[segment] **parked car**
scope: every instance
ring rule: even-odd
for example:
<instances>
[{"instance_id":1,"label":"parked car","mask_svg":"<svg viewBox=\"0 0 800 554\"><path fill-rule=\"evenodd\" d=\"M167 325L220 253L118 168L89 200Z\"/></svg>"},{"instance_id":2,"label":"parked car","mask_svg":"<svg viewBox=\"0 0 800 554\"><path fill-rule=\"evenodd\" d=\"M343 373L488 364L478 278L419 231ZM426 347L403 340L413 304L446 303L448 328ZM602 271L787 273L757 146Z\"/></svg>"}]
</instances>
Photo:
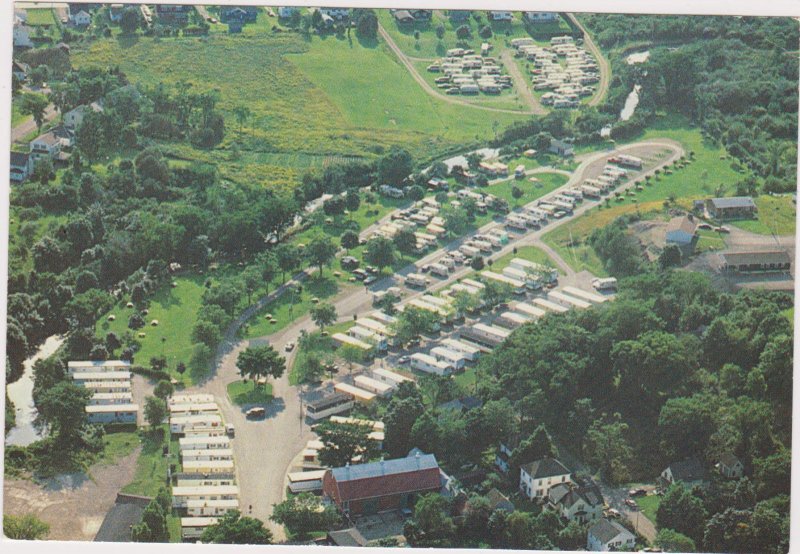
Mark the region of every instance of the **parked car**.
<instances>
[{"instance_id":1,"label":"parked car","mask_svg":"<svg viewBox=\"0 0 800 554\"><path fill-rule=\"evenodd\" d=\"M295 343L292 341L291 341L287 343L286 344L284 348L286 352L291 352L294 348L295 347Z\"/></svg>"},{"instance_id":2,"label":"parked car","mask_svg":"<svg viewBox=\"0 0 800 554\"><path fill-rule=\"evenodd\" d=\"M638 509L638 505L637 504L634 500L630 499L625 499L625 503L629 508L633 510L637 510Z\"/></svg>"},{"instance_id":3,"label":"parked car","mask_svg":"<svg viewBox=\"0 0 800 554\"><path fill-rule=\"evenodd\" d=\"M606 511L606 516L612 518L620 518L621 516L620 512L613 508L611 508Z\"/></svg>"},{"instance_id":4,"label":"parked car","mask_svg":"<svg viewBox=\"0 0 800 554\"><path fill-rule=\"evenodd\" d=\"M699 223L697 227L698 229L707 230L712 230L713 228L710 224L706 223Z\"/></svg>"},{"instance_id":5,"label":"parked car","mask_svg":"<svg viewBox=\"0 0 800 554\"><path fill-rule=\"evenodd\" d=\"M726 233L724 234L730 233L730 229L728 227L724 226L721 226L717 228L716 231L720 233Z\"/></svg>"},{"instance_id":6,"label":"parked car","mask_svg":"<svg viewBox=\"0 0 800 554\"><path fill-rule=\"evenodd\" d=\"M235 436L235 429L234 425L229 423L230 424L226 424L226 434L231 438Z\"/></svg>"},{"instance_id":7,"label":"parked car","mask_svg":"<svg viewBox=\"0 0 800 554\"><path fill-rule=\"evenodd\" d=\"M398 362L400 364L404 364L408 363L410 359L409 356L406 355L399 357Z\"/></svg>"},{"instance_id":8,"label":"parked car","mask_svg":"<svg viewBox=\"0 0 800 554\"><path fill-rule=\"evenodd\" d=\"M246 415L247 418L252 419L264 417L266 412L264 407L255 407L247 410Z\"/></svg>"},{"instance_id":9,"label":"parked car","mask_svg":"<svg viewBox=\"0 0 800 554\"><path fill-rule=\"evenodd\" d=\"M352 273L356 278L357 279L362 281L366 279L368 277L368 273L362 269L356 269L352 271Z\"/></svg>"},{"instance_id":10,"label":"parked car","mask_svg":"<svg viewBox=\"0 0 800 554\"><path fill-rule=\"evenodd\" d=\"M378 280L378 277L375 275L369 275L363 282L365 286L368 286L372 284Z\"/></svg>"},{"instance_id":11,"label":"parked car","mask_svg":"<svg viewBox=\"0 0 800 554\"><path fill-rule=\"evenodd\" d=\"M630 489L628 492L629 496L634 497L642 496L646 495L646 490L642 488L636 488L634 489Z\"/></svg>"},{"instance_id":12,"label":"parked car","mask_svg":"<svg viewBox=\"0 0 800 554\"><path fill-rule=\"evenodd\" d=\"M346 270L349 270L358 268L361 262L356 258L352 256L344 256L341 260L341 267Z\"/></svg>"}]
</instances>

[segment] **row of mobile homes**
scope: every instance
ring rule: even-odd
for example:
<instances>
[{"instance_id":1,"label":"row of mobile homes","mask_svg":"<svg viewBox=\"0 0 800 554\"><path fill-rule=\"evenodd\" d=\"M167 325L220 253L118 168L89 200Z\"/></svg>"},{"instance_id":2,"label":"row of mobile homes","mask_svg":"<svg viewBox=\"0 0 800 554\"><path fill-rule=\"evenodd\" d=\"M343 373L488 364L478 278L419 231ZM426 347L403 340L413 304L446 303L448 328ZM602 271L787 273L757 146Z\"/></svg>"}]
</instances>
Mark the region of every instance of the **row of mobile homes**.
<instances>
[{"instance_id":1,"label":"row of mobile homes","mask_svg":"<svg viewBox=\"0 0 800 554\"><path fill-rule=\"evenodd\" d=\"M217 428L222 429L223 425L221 416L217 414L199 414L197 415L184 415L170 416L170 432L173 434L184 434L188 428L195 430L205 430L211 428Z\"/></svg>"},{"instance_id":2,"label":"row of mobile homes","mask_svg":"<svg viewBox=\"0 0 800 554\"><path fill-rule=\"evenodd\" d=\"M461 337L476 342L492 347L502 344L510 335L511 331L499 327L487 325L482 323L478 323L461 331Z\"/></svg>"},{"instance_id":3,"label":"row of mobile homes","mask_svg":"<svg viewBox=\"0 0 800 554\"><path fill-rule=\"evenodd\" d=\"M450 350L456 352L463 354L468 361L476 361L479 357L481 353L480 349L458 340L456 339L448 338L443 340L442 340L440 344Z\"/></svg>"},{"instance_id":4,"label":"row of mobile homes","mask_svg":"<svg viewBox=\"0 0 800 554\"><path fill-rule=\"evenodd\" d=\"M564 292L587 301L597 304L604 303L609 299L607 297L590 292L570 286L563 287Z\"/></svg>"},{"instance_id":5,"label":"row of mobile homes","mask_svg":"<svg viewBox=\"0 0 800 554\"><path fill-rule=\"evenodd\" d=\"M538 275L529 273L517 268L509 266L503 269L503 274L508 277L523 282L528 289L533 290L538 290L542 288L542 284L541 279Z\"/></svg>"},{"instance_id":6,"label":"row of mobile homes","mask_svg":"<svg viewBox=\"0 0 800 554\"><path fill-rule=\"evenodd\" d=\"M410 364L411 368L423 372L435 374L441 376L451 375L455 367L450 363L444 362L438 360L434 357L423 353L415 353L410 356Z\"/></svg>"},{"instance_id":7,"label":"row of mobile homes","mask_svg":"<svg viewBox=\"0 0 800 554\"><path fill-rule=\"evenodd\" d=\"M199 540L202 535L205 528L217 524L220 519L213 517L180 517L181 527L181 539L187 541L194 541Z\"/></svg>"},{"instance_id":8,"label":"row of mobile homes","mask_svg":"<svg viewBox=\"0 0 800 554\"><path fill-rule=\"evenodd\" d=\"M179 448L182 450L223 450L232 448L229 436L188 436L179 439Z\"/></svg>"},{"instance_id":9,"label":"row of mobile homes","mask_svg":"<svg viewBox=\"0 0 800 554\"><path fill-rule=\"evenodd\" d=\"M609 159L609 162L615 164L620 165L624 167L630 167L636 169L640 169L643 167L643 163L642 159L631 155L620 154Z\"/></svg>"},{"instance_id":10,"label":"row of mobile homes","mask_svg":"<svg viewBox=\"0 0 800 554\"><path fill-rule=\"evenodd\" d=\"M354 399L351 395L343 393L335 393L324 397L306 404L306 416L315 421L320 420L335 414L339 414L348 411L354 407Z\"/></svg>"},{"instance_id":11,"label":"row of mobile homes","mask_svg":"<svg viewBox=\"0 0 800 554\"><path fill-rule=\"evenodd\" d=\"M364 404L370 404L376 398L376 394L358 387L345 383L337 383L333 386L335 391L349 395L357 402Z\"/></svg>"},{"instance_id":12,"label":"row of mobile homes","mask_svg":"<svg viewBox=\"0 0 800 554\"><path fill-rule=\"evenodd\" d=\"M102 392L94 393L92 397L88 400L88 405L108 405L129 404L133 404L133 396L131 392L108 393Z\"/></svg>"},{"instance_id":13,"label":"row of mobile homes","mask_svg":"<svg viewBox=\"0 0 800 554\"><path fill-rule=\"evenodd\" d=\"M532 300L535 304L544 308L550 312L557 313L566 313L569 309L561 305L547 300L542 298L536 298Z\"/></svg>"},{"instance_id":14,"label":"row of mobile homes","mask_svg":"<svg viewBox=\"0 0 800 554\"><path fill-rule=\"evenodd\" d=\"M362 325L358 324L348 330L348 335L353 338L374 347L377 351L382 352L388 349L388 341L386 337L376 332L361 326Z\"/></svg>"},{"instance_id":15,"label":"row of mobile homes","mask_svg":"<svg viewBox=\"0 0 800 554\"><path fill-rule=\"evenodd\" d=\"M452 365L455 369L457 371L464 369L468 357L463 353L454 351L442 346L438 346L430 349L430 355L434 357L437 361Z\"/></svg>"},{"instance_id":16,"label":"row of mobile homes","mask_svg":"<svg viewBox=\"0 0 800 554\"><path fill-rule=\"evenodd\" d=\"M592 199L597 199L601 198L602 192L600 188L587 184L583 184L580 188L584 196L584 197Z\"/></svg>"},{"instance_id":17,"label":"row of mobile homes","mask_svg":"<svg viewBox=\"0 0 800 554\"><path fill-rule=\"evenodd\" d=\"M219 448L217 449L181 449L181 455L182 461L210 461L233 460L233 450Z\"/></svg>"},{"instance_id":18,"label":"row of mobile homes","mask_svg":"<svg viewBox=\"0 0 800 554\"><path fill-rule=\"evenodd\" d=\"M188 516L193 518L200 517L210 518L223 516L230 511L239 509L239 499L217 500L195 500L193 499L186 502L186 512Z\"/></svg>"},{"instance_id":19,"label":"row of mobile homes","mask_svg":"<svg viewBox=\"0 0 800 554\"><path fill-rule=\"evenodd\" d=\"M528 317L511 311L503 313L496 318L494 322L496 324L509 329L515 329L533 320Z\"/></svg>"},{"instance_id":20,"label":"row of mobile homes","mask_svg":"<svg viewBox=\"0 0 800 554\"><path fill-rule=\"evenodd\" d=\"M390 395L393 391L395 387L386 383L377 380L364 375L359 375L354 378L355 385L380 397L385 397Z\"/></svg>"},{"instance_id":21,"label":"row of mobile homes","mask_svg":"<svg viewBox=\"0 0 800 554\"><path fill-rule=\"evenodd\" d=\"M227 486L219 485L213 486L174 486L172 490L173 499L172 503L174 508L185 508L189 500L226 500L237 499L239 494L239 487L235 485L229 485Z\"/></svg>"},{"instance_id":22,"label":"row of mobile homes","mask_svg":"<svg viewBox=\"0 0 800 554\"><path fill-rule=\"evenodd\" d=\"M72 361L68 362L68 372L70 376L76 373L94 373L117 372L126 372L130 371L131 364L129 361L117 360L105 360L103 361Z\"/></svg>"},{"instance_id":23,"label":"row of mobile homes","mask_svg":"<svg viewBox=\"0 0 800 554\"><path fill-rule=\"evenodd\" d=\"M515 311L526 315L536 319L543 317L548 313L545 310L527 303L520 302L515 305L514 308Z\"/></svg>"},{"instance_id":24,"label":"row of mobile homes","mask_svg":"<svg viewBox=\"0 0 800 554\"><path fill-rule=\"evenodd\" d=\"M377 368L372 370L372 374L373 378L379 381L396 387L403 382L412 382L414 380L392 371L382 368Z\"/></svg>"},{"instance_id":25,"label":"row of mobile homes","mask_svg":"<svg viewBox=\"0 0 800 554\"><path fill-rule=\"evenodd\" d=\"M187 403L173 404L169 406L170 413L176 415L196 415L206 413L219 413L219 408L215 402L206 402L204 403Z\"/></svg>"},{"instance_id":26,"label":"row of mobile homes","mask_svg":"<svg viewBox=\"0 0 800 554\"><path fill-rule=\"evenodd\" d=\"M85 409L87 416L88 422L98 424L136 424L138 419L139 405L133 402L132 387L132 375L129 362L118 360L106 361L68 361L68 371L76 385L80 386L90 391L92 395Z\"/></svg>"},{"instance_id":27,"label":"row of mobile homes","mask_svg":"<svg viewBox=\"0 0 800 554\"><path fill-rule=\"evenodd\" d=\"M487 270L483 270L480 274L482 278L510 286L513 293L518 295L525 293L525 283L516 279Z\"/></svg>"},{"instance_id":28,"label":"row of mobile homes","mask_svg":"<svg viewBox=\"0 0 800 554\"><path fill-rule=\"evenodd\" d=\"M591 307L590 303L575 297L569 295L559 291L551 291L548 295L549 298L557 300L571 307L574 307L584 309Z\"/></svg>"},{"instance_id":29,"label":"row of mobile homes","mask_svg":"<svg viewBox=\"0 0 800 554\"><path fill-rule=\"evenodd\" d=\"M198 403L203 404L213 402L215 401L213 395L200 393L201 394L173 394L168 400L168 406L172 406L178 404L183 404Z\"/></svg>"}]
</instances>

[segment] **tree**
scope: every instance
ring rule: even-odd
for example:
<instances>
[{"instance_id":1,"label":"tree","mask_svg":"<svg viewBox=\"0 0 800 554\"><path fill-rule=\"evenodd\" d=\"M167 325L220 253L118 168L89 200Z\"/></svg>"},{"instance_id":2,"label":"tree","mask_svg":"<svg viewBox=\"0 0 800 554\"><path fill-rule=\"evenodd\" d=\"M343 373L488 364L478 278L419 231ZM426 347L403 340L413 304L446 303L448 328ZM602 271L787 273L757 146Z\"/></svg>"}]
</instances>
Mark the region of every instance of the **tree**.
<instances>
[{"instance_id":1,"label":"tree","mask_svg":"<svg viewBox=\"0 0 800 554\"><path fill-rule=\"evenodd\" d=\"M466 230L470 222L468 212L464 209L463 202L461 207L449 205L444 206L440 211L440 215L444 220L446 230L450 236L457 236L463 234Z\"/></svg>"},{"instance_id":2,"label":"tree","mask_svg":"<svg viewBox=\"0 0 800 554\"><path fill-rule=\"evenodd\" d=\"M369 9L357 10L355 19L356 23L356 32L357 36L363 39L368 39L372 40L376 39L378 30L378 20L374 11Z\"/></svg>"},{"instance_id":3,"label":"tree","mask_svg":"<svg viewBox=\"0 0 800 554\"><path fill-rule=\"evenodd\" d=\"M330 264L335 256L337 249L331 239L318 235L309 242L305 249L305 256L309 263L318 267L320 276L322 275L323 267Z\"/></svg>"},{"instance_id":4,"label":"tree","mask_svg":"<svg viewBox=\"0 0 800 554\"><path fill-rule=\"evenodd\" d=\"M167 406L165 400L154 396L150 396L145 399L144 415L151 429L154 429L160 425L168 414Z\"/></svg>"},{"instance_id":5,"label":"tree","mask_svg":"<svg viewBox=\"0 0 800 554\"><path fill-rule=\"evenodd\" d=\"M279 355L271 345L256 347L249 347L239 353L236 364L241 376L254 380L254 388L257 387L257 378L270 376L276 379L282 376L286 368L286 362L285 358Z\"/></svg>"},{"instance_id":6,"label":"tree","mask_svg":"<svg viewBox=\"0 0 800 554\"><path fill-rule=\"evenodd\" d=\"M85 408L91 395L90 391L66 381L62 381L47 389L41 391L36 400L37 414L35 422L39 427L47 430L49 434L54 436L61 447L65 447L71 450L76 446L73 442L79 435L85 424L87 419Z\"/></svg>"},{"instance_id":7,"label":"tree","mask_svg":"<svg viewBox=\"0 0 800 554\"><path fill-rule=\"evenodd\" d=\"M246 293L248 306L252 305L252 294L258 290L265 281L262 276L261 268L250 265L241 273L240 277ZM272 273L273 277L275 272L276 273L274 264L270 265L268 261L263 267L265 268L268 276Z\"/></svg>"},{"instance_id":8,"label":"tree","mask_svg":"<svg viewBox=\"0 0 800 554\"><path fill-rule=\"evenodd\" d=\"M32 514L27 514L19 516L8 514L3 514L3 533L8 539L17 540L42 540L46 538L50 530L50 526Z\"/></svg>"},{"instance_id":9,"label":"tree","mask_svg":"<svg viewBox=\"0 0 800 554\"><path fill-rule=\"evenodd\" d=\"M378 172L379 184L387 184L395 186L400 186L403 182L413 171L413 160L410 154L403 148L396 146L392 146L387 154L379 160L377 170Z\"/></svg>"},{"instance_id":10,"label":"tree","mask_svg":"<svg viewBox=\"0 0 800 554\"><path fill-rule=\"evenodd\" d=\"M251 110L246 106L240 105L233 108L233 113L239 125L239 131L241 135L243 127L247 121L251 118L252 114Z\"/></svg>"},{"instance_id":11,"label":"tree","mask_svg":"<svg viewBox=\"0 0 800 554\"><path fill-rule=\"evenodd\" d=\"M255 518L241 515L239 511L233 510L228 512L215 524L205 528L200 538L203 543L216 544L242 544L265 545L272 544L273 538L271 531L264 527L263 522Z\"/></svg>"},{"instance_id":12,"label":"tree","mask_svg":"<svg viewBox=\"0 0 800 554\"><path fill-rule=\"evenodd\" d=\"M408 227L403 227L395 234L392 240L397 250L402 254L410 257L416 253L417 241L414 230Z\"/></svg>"},{"instance_id":13,"label":"tree","mask_svg":"<svg viewBox=\"0 0 800 554\"><path fill-rule=\"evenodd\" d=\"M412 185L414 186L409 187L406 193L406 196L413 201L417 201L422 200L425 194L425 190L421 186L417 185Z\"/></svg>"},{"instance_id":14,"label":"tree","mask_svg":"<svg viewBox=\"0 0 800 554\"><path fill-rule=\"evenodd\" d=\"M492 280L486 283L484 289L481 290L481 297L488 308L492 308L508 300L512 293L510 285Z\"/></svg>"},{"instance_id":15,"label":"tree","mask_svg":"<svg viewBox=\"0 0 800 554\"><path fill-rule=\"evenodd\" d=\"M518 468L527 462L544 458L551 458L557 456L557 451L547 430L544 425L539 425L530 436L520 442L518 446L513 449L509 464L515 475L519 472Z\"/></svg>"},{"instance_id":16,"label":"tree","mask_svg":"<svg viewBox=\"0 0 800 554\"><path fill-rule=\"evenodd\" d=\"M404 529L404 533L411 544L416 546L435 547L443 547L451 544L456 529L452 518L447 515L448 507L447 499L436 493L423 495L418 499L414 509L412 532L408 533Z\"/></svg>"},{"instance_id":17,"label":"tree","mask_svg":"<svg viewBox=\"0 0 800 554\"><path fill-rule=\"evenodd\" d=\"M343 248L350 250L358 246L360 241L358 233L352 230L346 230L342 235L340 239L340 243Z\"/></svg>"},{"instance_id":18,"label":"tree","mask_svg":"<svg viewBox=\"0 0 800 554\"><path fill-rule=\"evenodd\" d=\"M273 250L278 266L282 274L282 282L286 282L286 273L294 271L299 267L301 259L300 251L296 247L285 242L282 242L276 246Z\"/></svg>"},{"instance_id":19,"label":"tree","mask_svg":"<svg viewBox=\"0 0 800 554\"><path fill-rule=\"evenodd\" d=\"M471 35L471 31L469 26L465 25L460 25L456 30L456 35L459 40L464 40L468 39Z\"/></svg>"},{"instance_id":20,"label":"tree","mask_svg":"<svg viewBox=\"0 0 800 554\"><path fill-rule=\"evenodd\" d=\"M121 29L124 34L134 34L140 25L139 14L139 10L134 8L128 8L123 11L119 24Z\"/></svg>"},{"instance_id":21,"label":"tree","mask_svg":"<svg viewBox=\"0 0 800 554\"><path fill-rule=\"evenodd\" d=\"M374 301L374 306L382 311L388 315L394 315L397 310L395 305L400 301L400 297L395 294L390 292L387 292L378 299Z\"/></svg>"},{"instance_id":22,"label":"tree","mask_svg":"<svg viewBox=\"0 0 800 554\"><path fill-rule=\"evenodd\" d=\"M315 324L323 331L325 326L335 323L337 316L336 308L332 305L327 303L321 303L311 307L310 312L311 317Z\"/></svg>"},{"instance_id":23,"label":"tree","mask_svg":"<svg viewBox=\"0 0 800 554\"><path fill-rule=\"evenodd\" d=\"M361 199L359 194L357 190L353 189L349 189L345 196L345 205L350 214L352 219L352 214L358 210L361 204Z\"/></svg>"},{"instance_id":24,"label":"tree","mask_svg":"<svg viewBox=\"0 0 800 554\"><path fill-rule=\"evenodd\" d=\"M401 344L407 344L418 337L422 334L429 334L433 332L437 323L437 316L432 312L413 307L408 307L397 317L397 321L393 324L395 329L397 341Z\"/></svg>"},{"instance_id":25,"label":"tree","mask_svg":"<svg viewBox=\"0 0 800 554\"><path fill-rule=\"evenodd\" d=\"M348 365L348 369L352 373L353 365L363 363L367 357L367 353L361 348L353 345L345 344L338 348L337 353Z\"/></svg>"},{"instance_id":26,"label":"tree","mask_svg":"<svg viewBox=\"0 0 800 554\"><path fill-rule=\"evenodd\" d=\"M413 396L402 398L395 394L389 404L384 418L385 432L384 448L391 458L404 457L412 447L411 438L411 431L416 420L423 415L424 409L418 391L412 390Z\"/></svg>"},{"instance_id":27,"label":"tree","mask_svg":"<svg viewBox=\"0 0 800 554\"><path fill-rule=\"evenodd\" d=\"M172 384L168 381L164 380L160 380L157 384L154 390L154 395L158 398L165 400L174 393L174 388Z\"/></svg>"},{"instance_id":28,"label":"tree","mask_svg":"<svg viewBox=\"0 0 800 554\"><path fill-rule=\"evenodd\" d=\"M484 25L486 26L481 27L479 31L479 34L482 38L487 39L491 38L493 34L492 29L489 25Z\"/></svg>"},{"instance_id":29,"label":"tree","mask_svg":"<svg viewBox=\"0 0 800 554\"><path fill-rule=\"evenodd\" d=\"M393 265L396 259L395 246L391 239L379 235L374 237L367 242L366 249L364 256L365 261L371 265L377 266L381 271L386 267Z\"/></svg>"},{"instance_id":30,"label":"tree","mask_svg":"<svg viewBox=\"0 0 800 554\"><path fill-rule=\"evenodd\" d=\"M444 25L440 23L436 28L436 35L439 40L443 39L445 35L445 27Z\"/></svg>"},{"instance_id":31,"label":"tree","mask_svg":"<svg viewBox=\"0 0 800 554\"><path fill-rule=\"evenodd\" d=\"M524 194L523 190L519 187L515 185L513 186L512 187L512 197L517 200L519 200Z\"/></svg>"},{"instance_id":32,"label":"tree","mask_svg":"<svg viewBox=\"0 0 800 554\"><path fill-rule=\"evenodd\" d=\"M212 322L200 319L195 324L193 328L191 337L193 342L204 344L210 348L215 348L221 339L221 334L219 326Z\"/></svg>"},{"instance_id":33,"label":"tree","mask_svg":"<svg viewBox=\"0 0 800 554\"><path fill-rule=\"evenodd\" d=\"M55 171L52 162L47 157L36 161L30 176L32 181L38 182L44 185L46 185L56 177Z\"/></svg>"},{"instance_id":34,"label":"tree","mask_svg":"<svg viewBox=\"0 0 800 554\"><path fill-rule=\"evenodd\" d=\"M319 450L318 457L321 464L327 467L342 467L353 462L358 457L365 461L373 457L377 452L377 445L370 435L373 430L371 424L347 423L337 423L325 422L316 427L316 431L323 444L323 448Z\"/></svg>"},{"instance_id":35,"label":"tree","mask_svg":"<svg viewBox=\"0 0 800 554\"><path fill-rule=\"evenodd\" d=\"M48 105L48 101L46 97L40 94L30 93L26 93L22 98L20 105L20 112L24 115L29 115L33 117L37 127L37 129L40 133L44 122L45 111L46 111Z\"/></svg>"},{"instance_id":36,"label":"tree","mask_svg":"<svg viewBox=\"0 0 800 554\"><path fill-rule=\"evenodd\" d=\"M695 542L690 538L678 532L668 528L661 528L658 533L654 544L666 552L696 552L696 547Z\"/></svg>"},{"instance_id":37,"label":"tree","mask_svg":"<svg viewBox=\"0 0 800 554\"><path fill-rule=\"evenodd\" d=\"M629 426L620 420L618 413L614 417L609 423L600 418L593 422L587 433L584 450L587 459L598 467L605 478L614 483L620 483L627 480L629 474L628 467L633 457L633 451L625 436Z\"/></svg>"},{"instance_id":38,"label":"tree","mask_svg":"<svg viewBox=\"0 0 800 554\"><path fill-rule=\"evenodd\" d=\"M472 258L470 262L470 266L473 270L478 271L484 269L485 265L484 261L482 256L477 255Z\"/></svg>"},{"instance_id":39,"label":"tree","mask_svg":"<svg viewBox=\"0 0 800 554\"><path fill-rule=\"evenodd\" d=\"M659 257L659 264L662 269L679 266L681 263L682 258L680 249L677 245L671 244L667 244Z\"/></svg>"},{"instance_id":40,"label":"tree","mask_svg":"<svg viewBox=\"0 0 800 554\"><path fill-rule=\"evenodd\" d=\"M301 493L273 506L273 512L270 519L286 527L289 534L296 540L305 540L312 532L322 530L326 531L337 526L341 519L335 508L332 504L324 505L320 498L310 493Z\"/></svg>"},{"instance_id":41,"label":"tree","mask_svg":"<svg viewBox=\"0 0 800 554\"><path fill-rule=\"evenodd\" d=\"M659 528L665 528L674 530L689 537L696 542L702 541L707 515L701 499L695 496L681 483L677 483L670 486L665 493L657 509L656 520Z\"/></svg>"}]
</instances>

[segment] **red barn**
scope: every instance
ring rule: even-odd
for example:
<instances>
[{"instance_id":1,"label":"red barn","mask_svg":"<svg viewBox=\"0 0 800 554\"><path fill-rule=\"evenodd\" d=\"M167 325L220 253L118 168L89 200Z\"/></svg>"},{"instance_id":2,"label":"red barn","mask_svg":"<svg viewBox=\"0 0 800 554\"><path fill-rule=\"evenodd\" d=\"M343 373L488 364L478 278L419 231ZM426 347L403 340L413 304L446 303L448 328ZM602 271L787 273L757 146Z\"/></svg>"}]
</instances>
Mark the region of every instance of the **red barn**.
<instances>
[{"instance_id":1,"label":"red barn","mask_svg":"<svg viewBox=\"0 0 800 554\"><path fill-rule=\"evenodd\" d=\"M323 494L334 503L343 512L353 516L365 515L385 511L407 508L412 506L417 495L440 491L441 485L440 469L434 455L430 454L417 454L410 457L335 468L327 470L323 478Z\"/></svg>"}]
</instances>

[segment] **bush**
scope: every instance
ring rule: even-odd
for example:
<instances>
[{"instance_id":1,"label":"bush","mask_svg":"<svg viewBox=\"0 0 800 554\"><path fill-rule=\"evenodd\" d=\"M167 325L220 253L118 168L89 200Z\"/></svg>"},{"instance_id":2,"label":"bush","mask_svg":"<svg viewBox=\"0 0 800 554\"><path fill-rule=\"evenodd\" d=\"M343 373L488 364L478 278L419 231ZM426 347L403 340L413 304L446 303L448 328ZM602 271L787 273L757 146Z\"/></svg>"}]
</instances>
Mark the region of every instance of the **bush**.
<instances>
[{"instance_id":1,"label":"bush","mask_svg":"<svg viewBox=\"0 0 800 554\"><path fill-rule=\"evenodd\" d=\"M130 370L132 373L142 375L150 379L157 381L167 381L169 382L171 378L168 372L161 370L154 369L149 367L137 366L131 366Z\"/></svg>"}]
</instances>

